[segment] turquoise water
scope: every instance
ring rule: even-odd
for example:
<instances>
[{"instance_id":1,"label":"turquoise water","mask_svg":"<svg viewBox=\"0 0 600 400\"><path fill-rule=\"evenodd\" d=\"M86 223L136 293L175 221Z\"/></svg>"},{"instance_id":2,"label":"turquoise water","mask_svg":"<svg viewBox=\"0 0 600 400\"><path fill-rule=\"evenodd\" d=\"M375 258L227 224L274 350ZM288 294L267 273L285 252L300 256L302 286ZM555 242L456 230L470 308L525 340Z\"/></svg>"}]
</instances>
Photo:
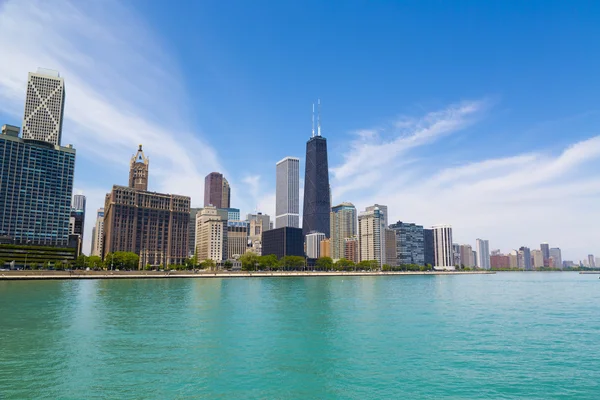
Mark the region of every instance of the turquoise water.
<instances>
[{"instance_id":1,"label":"turquoise water","mask_svg":"<svg viewBox=\"0 0 600 400\"><path fill-rule=\"evenodd\" d=\"M21 282L0 282L0 399L196 399L339 399L438 399L600 399L600 281L597 276L572 273L501 273L494 275L352 277L121 280Z\"/></svg>"}]
</instances>

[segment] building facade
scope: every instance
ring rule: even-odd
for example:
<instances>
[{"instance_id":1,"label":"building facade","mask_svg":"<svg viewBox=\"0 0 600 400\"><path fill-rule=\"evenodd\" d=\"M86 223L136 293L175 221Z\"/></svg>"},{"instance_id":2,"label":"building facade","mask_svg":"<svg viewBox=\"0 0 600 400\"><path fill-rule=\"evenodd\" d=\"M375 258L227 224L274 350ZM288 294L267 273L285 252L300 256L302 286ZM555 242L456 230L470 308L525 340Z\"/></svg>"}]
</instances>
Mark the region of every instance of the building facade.
<instances>
[{"instance_id":1,"label":"building facade","mask_svg":"<svg viewBox=\"0 0 600 400\"><path fill-rule=\"evenodd\" d=\"M380 267L386 263L385 234L386 227L385 224L385 214L376 207L368 211L366 211L359 214L358 219L359 261L369 261L373 260L377 261Z\"/></svg>"},{"instance_id":2,"label":"building facade","mask_svg":"<svg viewBox=\"0 0 600 400\"><path fill-rule=\"evenodd\" d=\"M312 232L320 232L324 233L326 237L330 238L330 220L331 202L328 169L327 142L325 138L320 135L320 128L319 134L310 138L307 143L306 147L303 214L302 225L303 233L304 237Z\"/></svg>"},{"instance_id":3,"label":"building facade","mask_svg":"<svg viewBox=\"0 0 600 400\"><path fill-rule=\"evenodd\" d=\"M331 248L331 240L327 238L324 239L320 241L320 257L332 257Z\"/></svg>"},{"instance_id":4,"label":"building facade","mask_svg":"<svg viewBox=\"0 0 600 400\"><path fill-rule=\"evenodd\" d=\"M304 238L301 228L286 227L269 230L262 233L262 255L274 255L279 259L285 256L299 256L304 257Z\"/></svg>"},{"instance_id":5,"label":"building facade","mask_svg":"<svg viewBox=\"0 0 600 400\"><path fill-rule=\"evenodd\" d=\"M434 243L434 258L435 262L434 266L439 267L448 268L454 266L454 260L452 234L452 227L449 225L438 225L432 227Z\"/></svg>"},{"instance_id":6,"label":"building facade","mask_svg":"<svg viewBox=\"0 0 600 400\"><path fill-rule=\"evenodd\" d=\"M474 267L473 252L472 246L467 244L465 245L460 245L460 261L459 265L467 267Z\"/></svg>"},{"instance_id":7,"label":"building facade","mask_svg":"<svg viewBox=\"0 0 600 400\"><path fill-rule=\"evenodd\" d=\"M321 245L322 240L326 239L324 234L319 232L314 232L306 235L306 254L307 258L317 259L317 258L321 257L321 248L320 243Z\"/></svg>"},{"instance_id":8,"label":"building facade","mask_svg":"<svg viewBox=\"0 0 600 400\"><path fill-rule=\"evenodd\" d=\"M476 263L479 268L487 270L491 269L491 264L489 246L489 241L481 239L476 239L477 259Z\"/></svg>"},{"instance_id":9,"label":"building facade","mask_svg":"<svg viewBox=\"0 0 600 400\"><path fill-rule=\"evenodd\" d=\"M423 226L412 223L405 223L399 221L389 226L395 233L396 239L397 265L405 265L412 264L421 265L426 265L425 258L425 239Z\"/></svg>"},{"instance_id":10,"label":"building facade","mask_svg":"<svg viewBox=\"0 0 600 400\"><path fill-rule=\"evenodd\" d=\"M92 240L91 255L102 257L103 251L102 253L103 244L104 222L104 208L97 209L97 215L95 224L92 235Z\"/></svg>"},{"instance_id":11,"label":"building facade","mask_svg":"<svg viewBox=\"0 0 600 400\"><path fill-rule=\"evenodd\" d=\"M270 215L259 213L253 214L247 214L246 220L248 221L249 227L248 239L250 248L248 249L258 255L262 255L262 237L263 233L271 229Z\"/></svg>"},{"instance_id":12,"label":"building facade","mask_svg":"<svg viewBox=\"0 0 600 400\"><path fill-rule=\"evenodd\" d=\"M288 226L298 228L300 227L299 218L299 158L291 157L287 157L276 163L276 207L275 226L279 228Z\"/></svg>"},{"instance_id":13,"label":"building facade","mask_svg":"<svg viewBox=\"0 0 600 400\"><path fill-rule=\"evenodd\" d=\"M544 266L544 258L543 253L541 250L533 249L535 250L531 250L531 256L533 268L543 268Z\"/></svg>"},{"instance_id":14,"label":"building facade","mask_svg":"<svg viewBox=\"0 0 600 400\"><path fill-rule=\"evenodd\" d=\"M196 221L196 250L199 262L206 260L212 260L216 262L223 262L224 232L223 218L218 213L217 208L213 206L206 206L197 214Z\"/></svg>"},{"instance_id":15,"label":"building facade","mask_svg":"<svg viewBox=\"0 0 600 400\"><path fill-rule=\"evenodd\" d=\"M385 260L385 264L393 267L399 265L399 256L397 246L397 238L396 231L392 229L385 229L385 247L386 251Z\"/></svg>"},{"instance_id":16,"label":"building facade","mask_svg":"<svg viewBox=\"0 0 600 400\"><path fill-rule=\"evenodd\" d=\"M248 232L249 224L245 221L232 221L228 221L227 226L227 260L233 260L246 253L248 246Z\"/></svg>"},{"instance_id":17,"label":"building facade","mask_svg":"<svg viewBox=\"0 0 600 400\"><path fill-rule=\"evenodd\" d=\"M521 259L519 263L519 268L523 268L526 270L532 270L532 265L531 252L529 248L524 246L519 249L519 254L521 257Z\"/></svg>"},{"instance_id":18,"label":"building facade","mask_svg":"<svg viewBox=\"0 0 600 400\"><path fill-rule=\"evenodd\" d=\"M357 214L355 206L351 203L345 202L332 207L330 215L330 230L331 238L332 258L337 260L345 257L345 239L357 235Z\"/></svg>"},{"instance_id":19,"label":"building facade","mask_svg":"<svg viewBox=\"0 0 600 400\"><path fill-rule=\"evenodd\" d=\"M544 261L545 266L548 266L549 259L550 257L549 244L547 243L544 243L540 244L540 251L542 252L542 256Z\"/></svg>"},{"instance_id":20,"label":"building facade","mask_svg":"<svg viewBox=\"0 0 600 400\"><path fill-rule=\"evenodd\" d=\"M142 149L142 145L140 143L137 153L133 155L130 161L129 183L129 187L137 190L148 191L149 166L149 160L145 156Z\"/></svg>"},{"instance_id":21,"label":"building facade","mask_svg":"<svg viewBox=\"0 0 600 400\"><path fill-rule=\"evenodd\" d=\"M374 205L366 207L366 211L368 212L372 211L377 208L383 215L384 225L385 223L386 229L389 225L388 218L388 208L386 205L374 204Z\"/></svg>"},{"instance_id":22,"label":"building facade","mask_svg":"<svg viewBox=\"0 0 600 400\"><path fill-rule=\"evenodd\" d=\"M204 206L212 205L217 208L226 209L230 208L230 203L231 193L229 183L220 172L212 172L205 177L204 198Z\"/></svg>"},{"instance_id":23,"label":"building facade","mask_svg":"<svg viewBox=\"0 0 600 400\"><path fill-rule=\"evenodd\" d=\"M66 247L69 243L69 228L75 161L75 150L71 145L65 147L49 142L40 141L39 137L51 139L61 137L57 132L44 134L41 127L33 123L32 116L29 133L30 139L19 138L19 128L8 125L3 125L0 137L0 236L8 237L14 243Z\"/></svg>"},{"instance_id":24,"label":"building facade","mask_svg":"<svg viewBox=\"0 0 600 400\"><path fill-rule=\"evenodd\" d=\"M64 80L57 71L38 68L37 73L29 73L28 77L26 97L23 122L23 139L40 141L50 143L55 146L61 146L62 127L64 112L65 91Z\"/></svg>"},{"instance_id":25,"label":"building facade","mask_svg":"<svg viewBox=\"0 0 600 400\"><path fill-rule=\"evenodd\" d=\"M434 266L435 264L434 238L434 233L432 229L423 229L424 243L424 261L426 265Z\"/></svg>"},{"instance_id":26,"label":"building facade","mask_svg":"<svg viewBox=\"0 0 600 400\"><path fill-rule=\"evenodd\" d=\"M495 254L490 256L490 267L494 269L506 269L510 268L510 258L508 255L500 254Z\"/></svg>"},{"instance_id":27,"label":"building facade","mask_svg":"<svg viewBox=\"0 0 600 400\"><path fill-rule=\"evenodd\" d=\"M355 264L359 262L359 243L358 236L354 236L345 239L345 258L355 263Z\"/></svg>"}]
</instances>

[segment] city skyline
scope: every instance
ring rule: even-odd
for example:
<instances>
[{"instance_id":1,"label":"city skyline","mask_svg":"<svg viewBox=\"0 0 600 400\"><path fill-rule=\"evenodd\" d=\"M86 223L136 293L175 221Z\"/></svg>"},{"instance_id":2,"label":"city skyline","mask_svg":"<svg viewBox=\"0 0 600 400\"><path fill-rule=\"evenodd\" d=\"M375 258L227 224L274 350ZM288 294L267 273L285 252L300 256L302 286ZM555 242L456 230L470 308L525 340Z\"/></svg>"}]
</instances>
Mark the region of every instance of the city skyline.
<instances>
[{"instance_id":1,"label":"city skyline","mask_svg":"<svg viewBox=\"0 0 600 400\"><path fill-rule=\"evenodd\" d=\"M246 213L257 210L275 217L273 164L286 154L299 156L303 170L303 144L310 129L309 108L313 97L322 96L325 107L324 119L327 132L334 204L351 200L360 211L375 202L389 205L391 221L410 220L428 227L441 222L451 223L456 242L474 245L476 237L486 237L492 247L507 251L525 244L533 248L543 240L561 248L563 260L582 260L600 252L593 240L600 219L597 208L597 177L586 164L600 159L600 140L594 134L597 115L589 96L567 95L558 97L574 99L569 105L545 100L543 113L513 102L520 93L506 83L506 76L497 75L498 83L478 89L464 76L456 81L471 85L464 90L439 91L433 80L423 95L419 95L403 80L406 90L402 98L351 102L342 98L347 94L330 72L294 97L285 93L274 93L270 87L256 102L265 106L267 96L283 104L275 108L267 107L272 118L268 125L249 124L248 114L240 111L243 100L229 113L248 126L243 137L230 135L242 131L235 126L179 119L179 111L165 103L179 104L187 97L180 90L190 78L185 68L179 76L177 67L166 61L164 71L136 64L126 53L119 67L99 63L86 69L79 63L60 58L60 49L48 48L30 27L37 24L45 27L43 15L61 19L61 13L75 12L59 1L54 10L42 3L33 4L41 13L30 13L17 2L8 1L0 7L0 19L22 21L19 29L7 25L0 43L9 55L19 55L1 67L0 90L2 123L21 126L28 73L42 67L59 70L67 82L63 143L73 143L78 152L74 192L82 192L88 197L88 211L101 208L105 192L114 184L126 185L122 167L137 144L144 143L153 160L153 188L158 191L191 196L193 206L202 206L202 178L211 171L220 171L230 179L232 194L231 204ZM153 19L144 10L126 9L111 4L105 12L94 13L87 5L78 5L83 21L105 33L109 29L107 15L115 11L116 21L132 15L134 36L163 38L166 43L152 45L150 52L126 43L127 50L147 61L154 50L168 51L172 38L143 26ZM92 41L95 46L84 46L70 33L81 25L57 24L46 31L49 38L72 44L74 61L105 52L107 56L117 56L100 34ZM129 80L166 82L173 90L165 96L153 92L142 95L125 82ZM87 212L84 252L89 252L93 212ZM285 128L285 143L281 149L269 146L281 132ZM505 125L519 118L521 112L532 116L521 125ZM431 76L425 72L410 78L425 84ZM443 148L444 159L423 157L423 153L436 154ZM530 84L541 91L548 81L541 79ZM252 84L269 82L255 80L251 64L248 71ZM191 61L174 56L174 62L185 66ZM542 58L530 59L532 68L539 66ZM395 174L402 162L407 174ZM560 21L558 16L546 15L547 20ZM400 82L397 78L389 83L397 89ZM528 31L522 24L517 26L519 32ZM467 52L474 44L459 47ZM264 121L262 109L256 118ZM17 35L25 29L30 35ZM302 75L301 85L309 81ZM249 167L239 170L241 162ZM566 48L557 57L566 56ZM517 229L524 223L529 229ZM344 158L351 154L354 161Z\"/></svg>"}]
</instances>

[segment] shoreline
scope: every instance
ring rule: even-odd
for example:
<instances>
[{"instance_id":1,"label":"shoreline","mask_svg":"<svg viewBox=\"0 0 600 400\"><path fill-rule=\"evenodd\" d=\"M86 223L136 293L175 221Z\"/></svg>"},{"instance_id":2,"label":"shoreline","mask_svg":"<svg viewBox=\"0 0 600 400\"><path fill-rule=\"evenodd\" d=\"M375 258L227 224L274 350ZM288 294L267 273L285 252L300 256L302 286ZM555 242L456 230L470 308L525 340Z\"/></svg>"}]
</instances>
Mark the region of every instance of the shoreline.
<instances>
[{"instance_id":1,"label":"shoreline","mask_svg":"<svg viewBox=\"0 0 600 400\"><path fill-rule=\"evenodd\" d=\"M466 275L495 274L495 271L466 271L462 272L450 271L425 271L355 272L334 272L312 271L308 272L298 271L278 271L270 272L266 271L252 272L208 272L204 271L195 273L183 272L136 271L24 271L2 271L0 275L0 280L37 280L106 279L168 279L173 278L177 279L186 278L208 279L215 278L255 278L278 277L313 277L354 276L383 276L406 275Z\"/></svg>"}]
</instances>

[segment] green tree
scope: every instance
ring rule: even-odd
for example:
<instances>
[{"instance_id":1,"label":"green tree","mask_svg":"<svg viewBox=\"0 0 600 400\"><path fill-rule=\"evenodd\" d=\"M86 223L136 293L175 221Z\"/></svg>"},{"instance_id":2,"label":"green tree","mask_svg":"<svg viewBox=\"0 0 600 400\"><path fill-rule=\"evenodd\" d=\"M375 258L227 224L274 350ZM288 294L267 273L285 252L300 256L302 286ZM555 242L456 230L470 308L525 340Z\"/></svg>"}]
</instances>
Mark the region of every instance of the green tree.
<instances>
[{"instance_id":1,"label":"green tree","mask_svg":"<svg viewBox=\"0 0 600 400\"><path fill-rule=\"evenodd\" d=\"M276 269L278 266L278 260L276 256L277 255L271 254L269 255L265 255L258 257L258 262L261 267L266 268L270 270L272 269Z\"/></svg>"},{"instance_id":2,"label":"green tree","mask_svg":"<svg viewBox=\"0 0 600 400\"><path fill-rule=\"evenodd\" d=\"M390 265L386 264L385 263L382 267L382 271L391 271L392 269L392 267Z\"/></svg>"},{"instance_id":3,"label":"green tree","mask_svg":"<svg viewBox=\"0 0 600 400\"><path fill-rule=\"evenodd\" d=\"M253 252L246 252L246 253L240 256L239 260L242 264L242 270L247 271L252 271L256 269L256 265L258 264L259 257Z\"/></svg>"},{"instance_id":4,"label":"green tree","mask_svg":"<svg viewBox=\"0 0 600 400\"><path fill-rule=\"evenodd\" d=\"M215 268L216 264L214 260L210 259L207 259L202 262L202 265L205 270L206 269L212 270Z\"/></svg>"},{"instance_id":5,"label":"green tree","mask_svg":"<svg viewBox=\"0 0 600 400\"><path fill-rule=\"evenodd\" d=\"M340 258L335 264L336 269L339 270L350 270L356 267L356 264L352 261L345 258Z\"/></svg>"},{"instance_id":6,"label":"green tree","mask_svg":"<svg viewBox=\"0 0 600 400\"><path fill-rule=\"evenodd\" d=\"M224 267L228 269L232 267L233 265L233 264L230 260L226 260L223 264Z\"/></svg>"},{"instance_id":7,"label":"green tree","mask_svg":"<svg viewBox=\"0 0 600 400\"><path fill-rule=\"evenodd\" d=\"M3 259L0 259L0 268L3 268L6 263L7 262Z\"/></svg>"},{"instance_id":8,"label":"green tree","mask_svg":"<svg viewBox=\"0 0 600 400\"><path fill-rule=\"evenodd\" d=\"M78 256L75 261L75 267L77 267L79 269L85 269L87 260L89 258L82 254Z\"/></svg>"},{"instance_id":9,"label":"green tree","mask_svg":"<svg viewBox=\"0 0 600 400\"><path fill-rule=\"evenodd\" d=\"M304 257L298 256L283 256L279 262L280 266L285 269L285 268L298 269L304 266L305 265L305 261Z\"/></svg>"},{"instance_id":10,"label":"green tree","mask_svg":"<svg viewBox=\"0 0 600 400\"><path fill-rule=\"evenodd\" d=\"M153 269L153 268L149 263L145 265L144 269L148 271Z\"/></svg>"},{"instance_id":11,"label":"green tree","mask_svg":"<svg viewBox=\"0 0 600 400\"><path fill-rule=\"evenodd\" d=\"M102 266L102 261L101 257L93 255L91 256L89 256L87 260L87 266L93 269L101 268Z\"/></svg>"},{"instance_id":12,"label":"green tree","mask_svg":"<svg viewBox=\"0 0 600 400\"><path fill-rule=\"evenodd\" d=\"M328 257L319 257L316 261L316 265L319 269L327 271L333 269L334 264L332 258Z\"/></svg>"}]
</instances>

